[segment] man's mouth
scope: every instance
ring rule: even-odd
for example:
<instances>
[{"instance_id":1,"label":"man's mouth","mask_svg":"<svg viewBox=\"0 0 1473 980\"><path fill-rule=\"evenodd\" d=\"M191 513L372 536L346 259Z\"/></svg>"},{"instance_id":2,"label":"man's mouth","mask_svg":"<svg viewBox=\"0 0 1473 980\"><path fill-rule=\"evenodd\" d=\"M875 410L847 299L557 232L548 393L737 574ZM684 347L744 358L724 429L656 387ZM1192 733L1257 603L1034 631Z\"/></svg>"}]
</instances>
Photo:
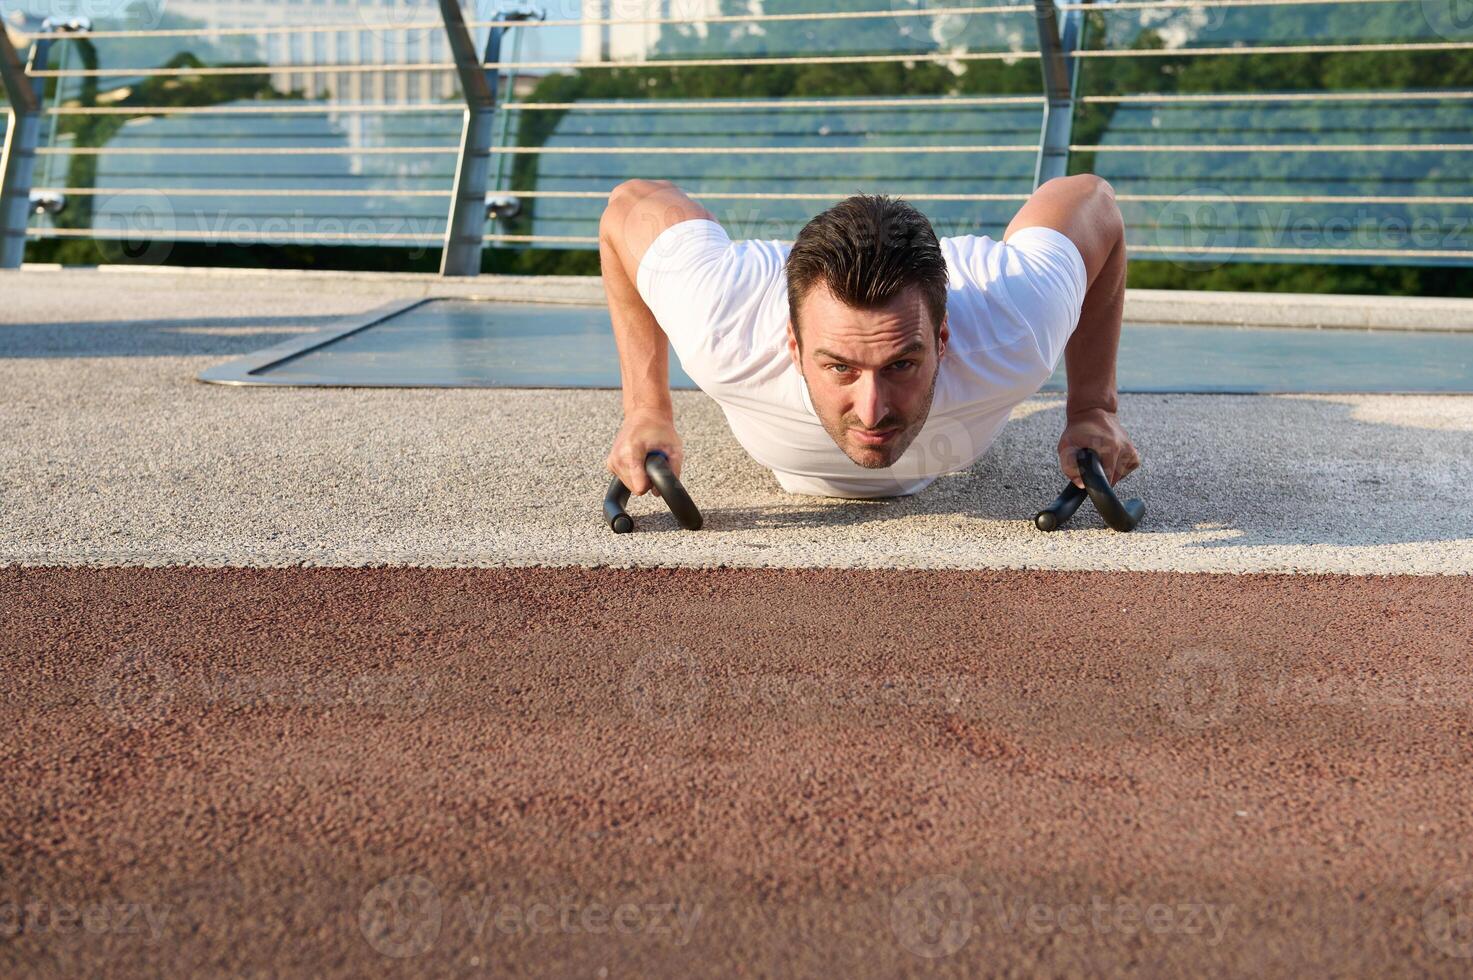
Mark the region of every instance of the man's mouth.
<instances>
[{"instance_id":1,"label":"man's mouth","mask_svg":"<svg viewBox=\"0 0 1473 980\"><path fill-rule=\"evenodd\" d=\"M891 441L900 431L899 426L886 429L874 430L850 429L853 438L862 445L869 446L882 446Z\"/></svg>"}]
</instances>

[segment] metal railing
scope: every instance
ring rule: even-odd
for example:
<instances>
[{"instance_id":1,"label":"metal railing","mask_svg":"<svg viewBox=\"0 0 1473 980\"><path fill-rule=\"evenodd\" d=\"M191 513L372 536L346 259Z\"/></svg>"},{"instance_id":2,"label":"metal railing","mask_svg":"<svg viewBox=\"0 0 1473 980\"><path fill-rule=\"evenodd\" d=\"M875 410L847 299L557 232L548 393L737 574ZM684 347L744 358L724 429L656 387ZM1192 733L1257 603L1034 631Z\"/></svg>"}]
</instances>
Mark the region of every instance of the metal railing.
<instances>
[{"instance_id":1,"label":"metal railing","mask_svg":"<svg viewBox=\"0 0 1473 980\"><path fill-rule=\"evenodd\" d=\"M596 246L595 231L597 204L622 177L671 175L701 159L793 159L794 173L772 173L762 189L722 189L717 182L757 179L711 173L695 196L717 202L817 203L837 199L838 162L848 157L907 163L907 199L943 204L1020 204L1034 185L1069 172L1084 157L1113 182L1145 238L1130 244L1132 254L1232 260L1304 258L1468 264L1473 258L1466 216L1473 194L1432 192L1448 183L1473 191L1473 139L1350 140L1337 138L1249 139L1279 130L1231 129L1224 138L1171 141L1160 114L1169 110L1262 113L1266 107L1459 105L1473 98L1473 90L1411 91L1092 91L1080 83L1092 64L1181 62L1204 58L1294 58L1473 52L1473 35L1414 40L1105 47L1087 45L1090 17L1304 7L1420 8L1414 0L1122 0L1116 3L1000 4L866 10L631 17L548 18L530 7L506 8L487 21L466 18L457 0L440 0L435 21L99 30L79 21L36 25L24 59L0 29L0 76L8 96L10 120L0 165L0 267L18 267L28 239L94 239L440 245L442 275L476 275L485 245ZM533 29L740 24L912 22L942 17L1027 19L1035 46L972 50L959 46L907 51L642 58L522 59L515 40ZM972 63L1039 63L1039 93L742 98L538 99L516 94L516 73L932 65L960 74ZM53 45L186 38L337 36L364 33L431 32L450 57L385 63L157 64L136 66L50 65ZM368 76L397 78L439 73L458 82L460 104L425 101L305 104L285 100L274 83L261 86L269 97L206 105L104 104L96 87L110 82L142 88L155 78L189 83ZM357 119L360 131L375 125L387 145L372 145L362 134L326 145L274 145L263 121L248 137L203 146L197 132L173 147L134 142L125 128L94 144L58 137L58 119L261 120L319 115ZM1356 221L1414 214L1465 230L1423 246L1244 240L1240 214L1212 209L1262 208L1255 234L1290 206L1368 209ZM928 141L862 127L797 131L793 143L729 141L746 134L673 131L649 120L808 112L816 119L893 109L899 118L959 119L954 130L928 130ZM421 210L366 212L362 228L340 215L236 209L213 228L175 226L173 201L213 198L242 202L358 200L375 206L438 199L447 207L442 221ZM1344 164L1343 172L1315 178L1331 184L1368 158L1394 162L1408 173L1355 181L1380 191L1340 194L1296 192L1294 174L1278 179L1285 193L1254 192L1266 181L1228 161L1297 160L1299 155ZM1081 112L1152 113L1139 131L1126 124L1088 141L1075 139ZM363 175L376 157L396 161L374 187L328 187L313 159ZM258 157L298 161L302 168L273 175L286 186L250 186L229 164ZM513 188L502 164L521 158L570 158L585 169L575 173L545 171ZM1170 211L1208 205L1206 224L1185 223L1186 236L1227 229L1207 242L1171 239ZM148 213L146 222L69 225L58 219L73 198L92 216ZM926 174L926 159L959 157L986 160L973 175ZM151 166L117 172L103 188L85 158L142 159ZM512 122L556 112L554 129L529 142L513 134ZM458 111L463 118L458 144L443 124L391 133L391 120L441 120ZM531 215L521 202L591 202L593 209ZM95 182L34 179L49 159ZM1186 161L1226 157L1216 171L1178 178ZM89 99L62 98L67 84L91 86ZM1469 130L1433 121L1422 128L1461 137ZM1387 193L1385 186L1426 185L1430 193ZM1136 188L1188 182L1177 194ZM788 178L828 186L781 190ZM603 189L546 186L574 179ZM625 121L642 117L650 129L630 132ZM855 176L878 185L882 178L873 168ZM1451 161L1453 177L1427 161ZM590 119L612 127L601 140ZM453 174L432 164L455 158Z\"/></svg>"}]
</instances>

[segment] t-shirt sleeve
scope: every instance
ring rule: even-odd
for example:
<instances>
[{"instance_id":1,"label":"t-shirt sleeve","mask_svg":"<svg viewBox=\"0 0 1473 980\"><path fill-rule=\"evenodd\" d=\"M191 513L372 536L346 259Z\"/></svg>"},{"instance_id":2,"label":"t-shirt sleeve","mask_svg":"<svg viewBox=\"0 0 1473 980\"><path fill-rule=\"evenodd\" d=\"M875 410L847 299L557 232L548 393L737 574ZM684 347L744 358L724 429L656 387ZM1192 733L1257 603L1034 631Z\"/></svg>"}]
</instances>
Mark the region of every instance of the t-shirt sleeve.
<instances>
[{"instance_id":1,"label":"t-shirt sleeve","mask_svg":"<svg viewBox=\"0 0 1473 980\"><path fill-rule=\"evenodd\" d=\"M785 250L780 242L752 240L732 241L720 223L707 219L690 219L670 226L657 237L640 261L635 286L670 341L684 369L702 387L735 379L757 345L772 345L774 338L757 335L768 318L763 317L764 304L770 303L784 281Z\"/></svg>"},{"instance_id":2,"label":"t-shirt sleeve","mask_svg":"<svg viewBox=\"0 0 1473 980\"><path fill-rule=\"evenodd\" d=\"M1087 286L1087 275L1082 256L1072 240L1055 229L1034 225L1014 232L1004 243L969 236L954 242L964 268L959 271L966 285L977 289L994 317L1000 317L1026 331L1036 346L1045 378L1057 365L1078 322Z\"/></svg>"}]
</instances>

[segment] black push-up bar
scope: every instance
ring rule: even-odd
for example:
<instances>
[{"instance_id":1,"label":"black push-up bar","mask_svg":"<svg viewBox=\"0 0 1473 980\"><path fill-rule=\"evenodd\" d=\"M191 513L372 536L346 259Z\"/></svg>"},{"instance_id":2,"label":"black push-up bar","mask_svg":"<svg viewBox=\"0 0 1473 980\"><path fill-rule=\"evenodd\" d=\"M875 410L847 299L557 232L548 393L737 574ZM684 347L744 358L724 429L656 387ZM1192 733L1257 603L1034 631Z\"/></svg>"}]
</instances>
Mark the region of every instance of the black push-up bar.
<instances>
[{"instance_id":1,"label":"black push-up bar","mask_svg":"<svg viewBox=\"0 0 1473 980\"><path fill-rule=\"evenodd\" d=\"M646 472L680 526L686 530L699 530L703 523L702 515L670 467L668 457L661 451L653 451L647 454L645 461ZM631 492L619 478L614 477L607 491L603 503L604 516L614 533L628 533L634 530L634 521L625 511Z\"/></svg>"},{"instance_id":2,"label":"black push-up bar","mask_svg":"<svg viewBox=\"0 0 1473 980\"><path fill-rule=\"evenodd\" d=\"M1138 497L1122 501L1113 492L1098 456L1090 449L1081 449L1077 458L1085 488L1081 489L1070 482L1051 505L1036 514L1035 525L1042 531L1054 531L1068 521L1088 496L1108 526L1119 532L1129 532L1138 525L1145 512L1145 505ZM645 462L646 472L680 526L687 530L699 530L703 523L702 515L670 467L664 452L654 451L647 454ZM611 482L603 502L604 517L614 533L628 533L634 531L634 520L625 511L631 492L617 476Z\"/></svg>"},{"instance_id":3,"label":"black push-up bar","mask_svg":"<svg viewBox=\"0 0 1473 980\"><path fill-rule=\"evenodd\" d=\"M1145 505L1139 498L1133 498L1122 502L1113 492L1098 456L1091 449L1080 449L1077 456L1080 472L1085 488L1081 489L1070 482L1051 505L1036 514L1035 524L1040 530L1048 532L1058 529L1075 513L1087 495L1107 525L1117 531L1128 532L1135 528L1144 515Z\"/></svg>"}]
</instances>

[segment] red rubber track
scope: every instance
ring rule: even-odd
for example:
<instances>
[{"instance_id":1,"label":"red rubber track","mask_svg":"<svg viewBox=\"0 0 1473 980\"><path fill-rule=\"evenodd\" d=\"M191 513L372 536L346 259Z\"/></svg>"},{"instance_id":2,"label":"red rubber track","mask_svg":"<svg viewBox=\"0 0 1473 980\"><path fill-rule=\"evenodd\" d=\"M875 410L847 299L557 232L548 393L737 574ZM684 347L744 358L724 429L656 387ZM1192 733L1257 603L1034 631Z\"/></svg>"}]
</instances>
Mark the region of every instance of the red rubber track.
<instances>
[{"instance_id":1,"label":"red rubber track","mask_svg":"<svg viewBox=\"0 0 1473 980\"><path fill-rule=\"evenodd\" d=\"M256 570L0 569L0 773L0 975L516 974L592 976L994 974L1465 975L1473 957L1473 584L1467 579L1097 573L666 570Z\"/></svg>"}]
</instances>

